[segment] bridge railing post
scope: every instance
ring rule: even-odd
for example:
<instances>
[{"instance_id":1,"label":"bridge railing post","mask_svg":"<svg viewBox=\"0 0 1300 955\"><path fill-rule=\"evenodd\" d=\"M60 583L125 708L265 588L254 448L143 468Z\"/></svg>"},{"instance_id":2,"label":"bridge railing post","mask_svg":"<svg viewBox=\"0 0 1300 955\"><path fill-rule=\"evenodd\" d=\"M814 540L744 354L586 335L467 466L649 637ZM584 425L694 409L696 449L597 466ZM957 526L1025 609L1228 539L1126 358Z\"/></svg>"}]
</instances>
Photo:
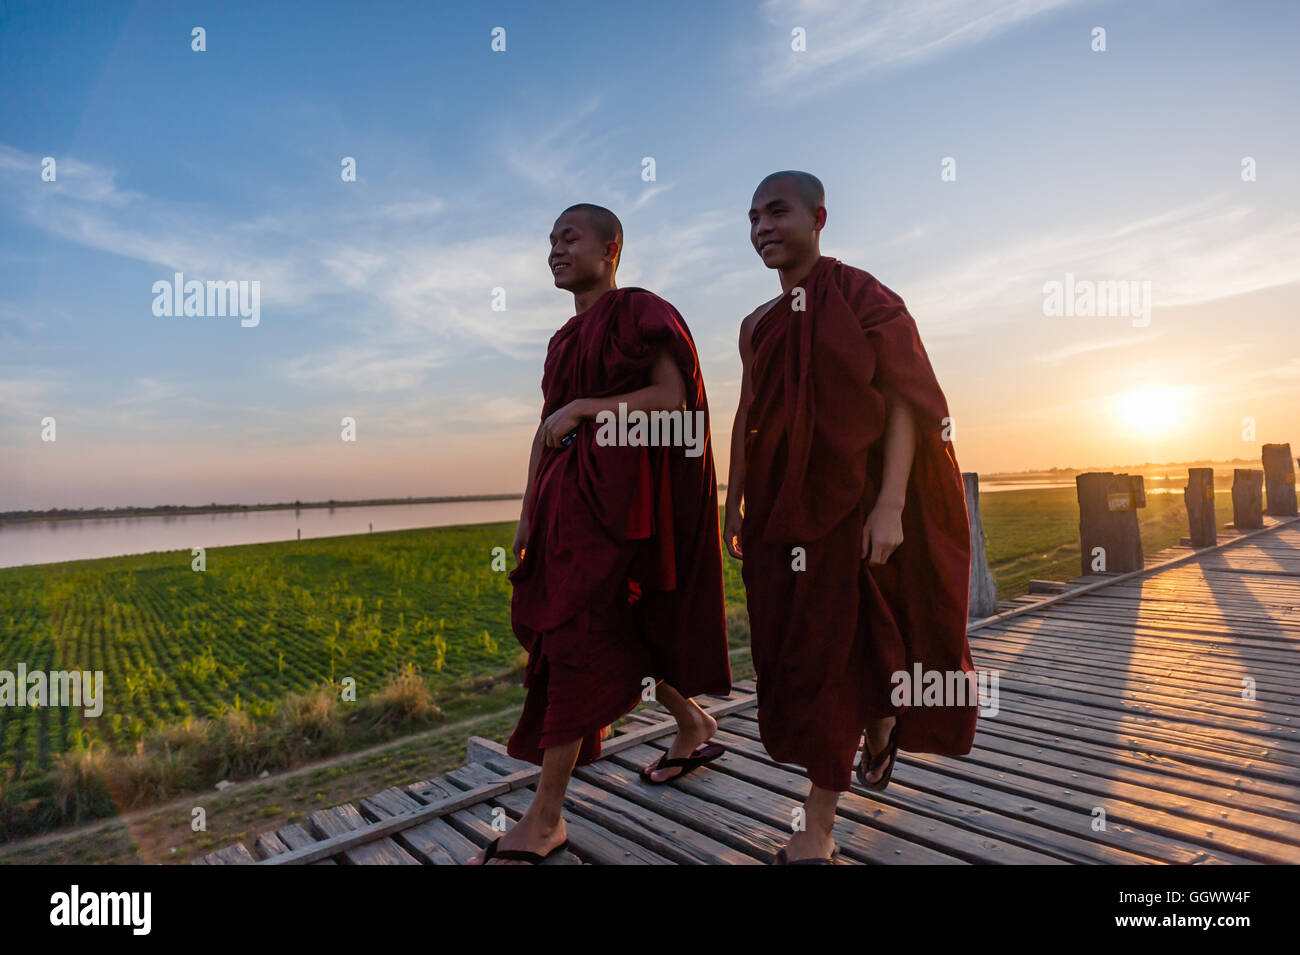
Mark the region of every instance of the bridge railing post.
<instances>
[{"instance_id":1,"label":"bridge railing post","mask_svg":"<svg viewBox=\"0 0 1300 955\"><path fill-rule=\"evenodd\" d=\"M1262 463L1265 476L1266 499L1267 503L1266 514L1278 517L1297 516L1297 501L1295 485L1296 475L1290 452L1290 444L1264 444L1262 450Z\"/></svg>"},{"instance_id":2,"label":"bridge railing post","mask_svg":"<svg viewBox=\"0 0 1300 955\"><path fill-rule=\"evenodd\" d=\"M1264 472L1260 469L1234 469L1232 492L1234 528L1240 530L1263 528L1262 516L1263 486Z\"/></svg>"},{"instance_id":3,"label":"bridge railing post","mask_svg":"<svg viewBox=\"0 0 1300 955\"><path fill-rule=\"evenodd\" d=\"M1117 474L1110 472L1089 472L1076 475L1076 488L1078 500L1082 575L1101 573L1123 573L1142 569L1144 562L1136 509L1146 504L1143 478L1139 475Z\"/></svg>"},{"instance_id":4,"label":"bridge railing post","mask_svg":"<svg viewBox=\"0 0 1300 955\"><path fill-rule=\"evenodd\" d=\"M1214 497L1214 480L1213 469L1208 467L1194 467L1188 469L1188 483L1184 489L1184 500L1188 516L1191 547L1203 547L1212 546L1217 543Z\"/></svg>"},{"instance_id":5,"label":"bridge railing post","mask_svg":"<svg viewBox=\"0 0 1300 955\"><path fill-rule=\"evenodd\" d=\"M986 548L986 538L983 531L978 488L978 472L963 472L966 503L970 528L971 558L969 588L970 599L968 617L981 618L994 615L997 611L996 585L988 566Z\"/></svg>"}]
</instances>

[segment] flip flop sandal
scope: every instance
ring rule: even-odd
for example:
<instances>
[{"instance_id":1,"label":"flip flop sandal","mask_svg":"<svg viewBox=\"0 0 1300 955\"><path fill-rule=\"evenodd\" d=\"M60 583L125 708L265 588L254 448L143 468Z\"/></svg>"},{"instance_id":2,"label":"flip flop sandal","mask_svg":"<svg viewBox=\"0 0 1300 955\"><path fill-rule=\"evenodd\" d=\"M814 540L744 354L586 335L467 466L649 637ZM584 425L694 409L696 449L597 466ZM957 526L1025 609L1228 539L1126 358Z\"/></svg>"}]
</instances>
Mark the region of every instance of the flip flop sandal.
<instances>
[{"instance_id":1,"label":"flip flop sandal","mask_svg":"<svg viewBox=\"0 0 1300 955\"><path fill-rule=\"evenodd\" d=\"M495 858L503 860L520 861L535 865L539 864L548 858L567 849L568 845L567 839L544 855L538 853L522 850L497 850L501 836L489 843L485 853L482 864L486 864L490 859Z\"/></svg>"},{"instance_id":2,"label":"flip flop sandal","mask_svg":"<svg viewBox=\"0 0 1300 955\"><path fill-rule=\"evenodd\" d=\"M775 864L780 865L836 865L839 853L839 847L837 846L833 849L829 858L820 858L814 857L790 861L785 848L780 849L777 855Z\"/></svg>"},{"instance_id":3,"label":"flip flop sandal","mask_svg":"<svg viewBox=\"0 0 1300 955\"><path fill-rule=\"evenodd\" d=\"M663 785L683 777L691 771L716 759L727 751L724 746L714 743L707 743L695 749L690 756L668 759L666 751L655 764L641 769L639 774L642 780L652 785ZM652 778L651 774L657 771L680 766L681 771L672 777L659 781Z\"/></svg>"},{"instance_id":4,"label":"flip flop sandal","mask_svg":"<svg viewBox=\"0 0 1300 955\"><path fill-rule=\"evenodd\" d=\"M856 772L860 783L865 789L873 791L883 791L888 785L897 760L897 751L898 747L896 738L898 725L897 719L891 730L886 750L878 756L872 757L864 735L863 756L859 761ZM887 768L881 778L873 782L868 782L868 774L884 764L884 760L888 760Z\"/></svg>"}]
</instances>

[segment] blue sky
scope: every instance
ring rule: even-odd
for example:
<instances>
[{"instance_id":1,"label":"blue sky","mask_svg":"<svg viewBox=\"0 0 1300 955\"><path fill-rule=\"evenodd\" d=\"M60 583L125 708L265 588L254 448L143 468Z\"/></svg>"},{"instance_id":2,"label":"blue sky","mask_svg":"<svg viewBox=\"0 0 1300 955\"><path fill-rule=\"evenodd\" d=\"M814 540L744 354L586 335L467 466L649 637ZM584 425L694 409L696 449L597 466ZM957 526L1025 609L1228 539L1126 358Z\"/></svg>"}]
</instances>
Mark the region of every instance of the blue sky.
<instances>
[{"instance_id":1,"label":"blue sky","mask_svg":"<svg viewBox=\"0 0 1300 955\"><path fill-rule=\"evenodd\" d=\"M710 393L720 477L738 388L737 323L779 287L748 244L746 213L754 185L775 168L808 168L825 181L829 214L822 250L872 273L907 300L951 404L962 469L984 471L1257 456L1261 441L1299 441L1300 147L1295 99L1300 10L1294 3L1101 3L1016 0L828 4L783 0L765 3L597 4L300 4L8 3L0 12L0 509L521 491L547 337L572 314L572 298L551 286L545 238L558 211L579 200L610 206L627 232L619 284L649 287L677 305L695 332ZM1121 317L1044 317L1042 284L1065 275L1151 282L1154 310L1146 328ZM244 329L236 318L155 317L151 286L178 271L188 279L260 281L261 324ZM341 416L357 418L358 442L339 440ZM39 440L43 417L56 417L58 441ZM342 157L356 157L357 182L341 181ZM207 51L191 51L192 27L205 28ZM942 158L956 158L957 180L941 181ZM1255 159L1258 180L1242 182L1242 157ZM806 29L807 51L791 50L792 28ZM1106 52L1089 49L1096 26L1106 28ZM45 156L57 160L57 181L41 181ZM491 310L492 288L506 289L507 310ZM506 28L506 52L490 50L496 26ZM655 158L656 181L641 180L644 156Z\"/></svg>"}]
</instances>

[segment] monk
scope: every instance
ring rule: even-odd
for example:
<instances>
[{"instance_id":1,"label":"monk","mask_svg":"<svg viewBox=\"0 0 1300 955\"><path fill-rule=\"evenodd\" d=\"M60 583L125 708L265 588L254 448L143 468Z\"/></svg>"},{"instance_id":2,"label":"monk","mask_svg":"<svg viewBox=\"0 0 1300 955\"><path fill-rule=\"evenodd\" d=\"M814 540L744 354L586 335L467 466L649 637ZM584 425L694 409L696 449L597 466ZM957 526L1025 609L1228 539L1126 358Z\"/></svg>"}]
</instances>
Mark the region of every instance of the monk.
<instances>
[{"instance_id":1,"label":"monk","mask_svg":"<svg viewBox=\"0 0 1300 955\"><path fill-rule=\"evenodd\" d=\"M865 740L857 776L868 790L887 786L898 750L959 755L970 752L979 697L897 702L893 692L917 666L973 688L973 668L966 637L970 550L963 482L951 444L947 404L903 299L865 272L820 254L819 239L827 217L822 182L807 172L782 171L760 182L749 211L752 244L767 267L778 271L782 293L745 317L740 329L741 395L734 423L723 536L731 556L743 560L762 744L774 759L805 767L810 780L804 822L778 856L778 864L829 864L837 857L832 831L839 794L849 788L859 739Z\"/></svg>"},{"instance_id":2,"label":"monk","mask_svg":"<svg viewBox=\"0 0 1300 955\"><path fill-rule=\"evenodd\" d=\"M616 288L615 275L623 244L621 223L607 208L583 203L564 210L551 232L549 263L556 286L573 294L575 314L549 341L542 383L544 403L530 458L526 492L514 545L512 626L528 656L524 710L507 746L510 755L542 766L536 797L519 821L474 861L535 864L567 845L562 806L571 772L599 757L602 729L635 707L649 686L677 722L677 735L664 757L641 772L649 784L665 783L721 755L723 748L709 742L718 724L690 698L701 693L726 695L731 686L723 597L722 554L706 394L693 338L680 314L667 301L641 288ZM637 413L666 422L676 413L680 427L636 430ZM621 438L611 422L620 416L628 423Z\"/></svg>"}]
</instances>

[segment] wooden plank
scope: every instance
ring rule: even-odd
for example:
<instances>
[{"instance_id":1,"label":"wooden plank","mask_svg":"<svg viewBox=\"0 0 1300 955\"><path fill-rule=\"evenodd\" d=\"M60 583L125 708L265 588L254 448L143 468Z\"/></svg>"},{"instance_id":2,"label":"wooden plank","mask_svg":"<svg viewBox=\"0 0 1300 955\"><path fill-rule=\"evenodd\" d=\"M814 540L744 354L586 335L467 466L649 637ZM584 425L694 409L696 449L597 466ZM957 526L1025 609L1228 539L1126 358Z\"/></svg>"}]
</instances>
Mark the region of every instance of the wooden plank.
<instances>
[{"instance_id":1,"label":"wooden plank","mask_svg":"<svg viewBox=\"0 0 1300 955\"><path fill-rule=\"evenodd\" d=\"M1039 613L1046 606L1057 606L1116 583L1140 578L1199 558L1208 551L1201 550L1188 553L1157 564L1146 566L1141 569L1100 580L1093 584L1088 584L1059 595L1046 597L1039 605L1032 607L1023 607L971 622L968 626L968 633L981 629L994 623L1028 613ZM1235 546L1258 535L1271 533L1278 527L1292 524L1300 519L1298 516L1283 519L1262 529L1247 532L1234 539L1220 541L1215 547L1221 549Z\"/></svg>"},{"instance_id":2,"label":"wooden plank","mask_svg":"<svg viewBox=\"0 0 1300 955\"><path fill-rule=\"evenodd\" d=\"M868 804L888 805L900 811L895 817L881 816L877 805L868 809L844 796L842 812L879 826L889 825L910 838L929 838L929 832L942 839L953 838L950 831L960 826L968 831L951 851L970 851L965 836L979 835L1016 851L1035 851L1060 862L1130 864L1155 860L1183 864L1211 861L1211 853L1115 819L1108 820L1108 828L1104 835L1091 831L1091 806L1081 813L1078 807L1062 808L1051 803L1024 795L953 779L921 769L900 751L898 767L887 791L864 793ZM740 736L734 745L758 762L770 761L758 741ZM973 861L985 861L977 842ZM923 822L931 829L917 831Z\"/></svg>"},{"instance_id":3,"label":"wooden plank","mask_svg":"<svg viewBox=\"0 0 1300 955\"><path fill-rule=\"evenodd\" d=\"M570 817L565 820L570 850L581 859L594 864L613 865L644 864L660 865L670 863L669 859L582 817ZM447 778L454 783L470 788L497 777L496 773L481 764L470 764L447 774ZM515 790L493 798L490 804L504 808L510 818L516 820L521 817L531 803L534 792Z\"/></svg>"},{"instance_id":4,"label":"wooden plank","mask_svg":"<svg viewBox=\"0 0 1300 955\"><path fill-rule=\"evenodd\" d=\"M663 818L674 820L689 829L730 847L744 855L769 863L774 860L779 849L788 842L790 833L734 811L730 807L701 799L675 785L650 786L641 781L636 771L611 760L601 760L576 770L576 777L607 793L617 795L650 809ZM856 861L844 856L845 861Z\"/></svg>"},{"instance_id":5,"label":"wooden plank","mask_svg":"<svg viewBox=\"0 0 1300 955\"><path fill-rule=\"evenodd\" d=\"M366 827L366 820L356 808L349 804L313 812L308 819L308 829L323 840L361 830ZM419 865L418 861L389 838L384 837L345 850L342 854L347 863L357 865Z\"/></svg>"},{"instance_id":6,"label":"wooden plank","mask_svg":"<svg viewBox=\"0 0 1300 955\"><path fill-rule=\"evenodd\" d=\"M458 861L429 827L431 823L397 832L392 838L400 846L424 865L456 865ZM418 809L423 804L396 786L386 790L361 800L357 807L367 819L378 821Z\"/></svg>"},{"instance_id":7,"label":"wooden plank","mask_svg":"<svg viewBox=\"0 0 1300 955\"><path fill-rule=\"evenodd\" d=\"M769 787L770 779L760 784L726 771L745 760L736 752L730 751L709 764L711 772L698 771L675 781L673 786L700 799L724 806L785 833L787 841L792 830L793 810L802 804L807 788L807 781L796 776L798 793L788 787L779 791ZM844 857L867 863L936 864L963 864L963 859L841 816L834 826L834 837ZM660 756L662 751L651 744L615 756L614 761L633 771Z\"/></svg>"},{"instance_id":8,"label":"wooden plank","mask_svg":"<svg viewBox=\"0 0 1300 955\"><path fill-rule=\"evenodd\" d=\"M604 790L575 776L570 781L566 796L566 809L571 813L583 817L606 830L628 839L677 864L760 864L757 856L740 852L709 835L652 811L643 805ZM498 757L485 759L484 766L502 775L515 771L517 762L506 755L503 747L490 741L483 741L483 749L490 744L500 749Z\"/></svg>"},{"instance_id":9,"label":"wooden plank","mask_svg":"<svg viewBox=\"0 0 1300 955\"><path fill-rule=\"evenodd\" d=\"M1202 673L1239 669L1243 664L1284 680L1294 665L1294 654L1284 648L1263 648L1253 653L1249 648L1228 646L1234 636L1225 629L1221 634L1202 626L1203 638L1187 639L1169 627L1158 630L1144 623L1126 626L1108 621L1092 622L1023 618L998 628L983 632L970 641L972 653L981 652L984 646L1008 640L1029 640L1028 646L1042 645L1045 650L1081 651L1168 664L1173 656L1198 663Z\"/></svg>"},{"instance_id":10,"label":"wooden plank","mask_svg":"<svg viewBox=\"0 0 1300 955\"><path fill-rule=\"evenodd\" d=\"M917 765L941 769L950 776L997 785L998 780L1013 780L1016 791L1026 791L1030 786L1041 792L1065 794L1071 803L1084 794L1097 805L1131 804L1178 816L1202 824L1199 828L1230 829L1245 836L1257 836L1259 841L1243 842L1242 846L1253 845L1263 858L1273 853L1272 847L1300 863L1300 826L1297 822L1257 813L1248 806L1234 806L1198 799L1189 786L1178 787L1176 791L1151 785L1139 785L1117 778L1113 772L1104 777L1088 771L1083 759L1078 760L1076 770L1063 772L1060 767L1025 757L1016 757L985 750L975 759L954 760L929 754L913 754L912 761ZM1057 779L1069 787L1064 789L1054 783ZM1243 847L1232 850L1245 853Z\"/></svg>"},{"instance_id":11,"label":"wooden plank","mask_svg":"<svg viewBox=\"0 0 1300 955\"><path fill-rule=\"evenodd\" d=\"M1144 690L1136 682L1116 688L1101 679L1091 684L1062 673L1054 677L1022 668L1016 671L1000 671L1000 696L1015 693L1049 699L1058 703L1068 703L1120 712L1135 712L1181 719L1186 724L1229 733L1245 734L1272 741L1278 750L1300 758L1300 711L1282 704L1273 704L1269 712L1259 711L1260 701L1243 701L1240 696L1207 700L1186 689L1178 693ZM1285 725L1280 720L1295 719L1298 725Z\"/></svg>"},{"instance_id":12,"label":"wooden plank","mask_svg":"<svg viewBox=\"0 0 1300 955\"><path fill-rule=\"evenodd\" d=\"M983 659L992 659L999 654L1013 664L1023 661L1025 666L1043 664L1061 668L1065 672L1129 675L1170 682L1174 685L1208 685L1240 693L1239 658L1215 657L1173 645L1160 652L1145 641L1129 643L1126 649L1114 644L1058 638L1056 632L1040 629L1029 631L1007 629L984 631L972 647L972 653ZM1282 700L1297 699L1290 668L1251 667L1258 688L1279 694Z\"/></svg>"},{"instance_id":13,"label":"wooden plank","mask_svg":"<svg viewBox=\"0 0 1300 955\"><path fill-rule=\"evenodd\" d=\"M1112 771L1134 770L1133 779L1169 779L1172 785L1202 787L1207 792L1218 791L1226 802L1248 804L1253 810L1285 818L1293 818L1300 800L1300 786L1277 785L1265 780L1245 779L1241 774L1188 763L1155 749L1135 751L1115 747L1113 734L1096 734L1102 743L1089 742L1089 735L1077 733L1068 723L1035 718L1016 721L985 721L980 724L972 754L985 749L1016 755L1031 753L1044 760L1066 766L1101 764Z\"/></svg>"},{"instance_id":14,"label":"wooden plank","mask_svg":"<svg viewBox=\"0 0 1300 955\"><path fill-rule=\"evenodd\" d=\"M478 802L447 817L446 821L454 826L481 849L502 834L493 827L493 806L485 802ZM567 850L549 858L542 865L580 865L583 861L571 851Z\"/></svg>"},{"instance_id":15,"label":"wooden plank","mask_svg":"<svg viewBox=\"0 0 1300 955\"><path fill-rule=\"evenodd\" d=\"M254 848L254 854L260 859L264 859L290 850L274 832L265 832L258 835Z\"/></svg>"},{"instance_id":16,"label":"wooden plank","mask_svg":"<svg viewBox=\"0 0 1300 955\"><path fill-rule=\"evenodd\" d=\"M903 792L903 787L893 782L883 794L855 789L841 795L838 812L853 824L865 824L886 835L972 863L995 864L1060 864L1070 861L1134 861L1127 858L1061 839L1041 830L1028 835L1023 815L1010 824L997 820L985 820L988 812L984 806L972 814L953 799L938 812L933 811L936 801L921 794ZM726 771L746 781L801 800L808 789L807 778L795 768L778 763L767 754L759 740L746 735L754 725L729 719L714 739L727 746L737 759L727 764Z\"/></svg>"},{"instance_id":17,"label":"wooden plank","mask_svg":"<svg viewBox=\"0 0 1300 955\"><path fill-rule=\"evenodd\" d=\"M257 861L247 848L240 843L236 843L204 856L204 864L213 865L233 865L252 864Z\"/></svg>"},{"instance_id":18,"label":"wooden plank","mask_svg":"<svg viewBox=\"0 0 1300 955\"><path fill-rule=\"evenodd\" d=\"M259 865L301 864L330 856L356 845L361 845L511 790L531 785L540 777L540 767L503 777L480 790L465 792L445 800L430 803L415 811L378 822L349 833L343 833L324 840L314 846L295 850L261 861ZM609 755L673 731L675 723L659 726L650 726L614 740L603 747L603 753ZM754 697L746 695L706 708L715 717L752 705Z\"/></svg>"},{"instance_id":19,"label":"wooden plank","mask_svg":"<svg viewBox=\"0 0 1300 955\"><path fill-rule=\"evenodd\" d=\"M1099 711L1091 712L1077 708L1057 706L1046 700L1036 699L1028 701L1010 696L1002 699L998 719L1008 723L1014 717L1027 721L1050 720L1071 723L1094 731L1093 739L1110 739L1110 745L1140 754L1151 750L1157 741L1162 756L1180 758L1191 765L1202 765L1230 772L1248 771L1254 776L1285 785L1293 785L1297 777L1294 767L1289 761L1279 761L1273 749L1249 738L1210 738L1189 733L1185 726L1175 721L1137 715Z\"/></svg>"},{"instance_id":20,"label":"wooden plank","mask_svg":"<svg viewBox=\"0 0 1300 955\"><path fill-rule=\"evenodd\" d=\"M275 855L286 855L294 851L307 849L316 845L320 841L295 822L275 831L275 837L288 848L288 853L278 853ZM328 858L321 858L310 864L325 865L338 865L335 860ZM273 858L272 855L265 858Z\"/></svg>"},{"instance_id":21,"label":"wooden plank","mask_svg":"<svg viewBox=\"0 0 1300 955\"><path fill-rule=\"evenodd\" d=\"M417 826L424 835L439 843L460 866L466 864L479 852L480 846L468 839L450 824L446 818L436 817ZM440 777L435 779L419 781L406 786L404 791L422 805L459 795L462 791Z\"/></svg>"}]
</instances>

